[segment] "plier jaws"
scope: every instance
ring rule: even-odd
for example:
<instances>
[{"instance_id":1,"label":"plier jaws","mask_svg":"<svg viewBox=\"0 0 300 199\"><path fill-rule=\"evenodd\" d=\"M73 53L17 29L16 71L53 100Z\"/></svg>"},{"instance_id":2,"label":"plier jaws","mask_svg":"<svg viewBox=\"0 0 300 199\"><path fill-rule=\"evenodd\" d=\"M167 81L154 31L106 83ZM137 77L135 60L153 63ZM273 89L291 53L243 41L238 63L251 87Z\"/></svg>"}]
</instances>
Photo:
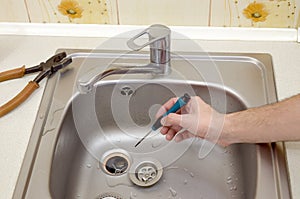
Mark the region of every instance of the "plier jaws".
<instances>
[{"instance_id":1,"label":"plier jaws","mask_svg":"<svg viewBox=\"0 0 300 199\"><path fill-rule=\"evenodd\" d=\"M14 109L22 103L38 88L39 88L39 82L45 78L45 77L49 77L61 69L67 66L71 63L72 63L72 58L68 58L66 52L62 52L55 55L50 58L45 62L41 62L39 65L28 68L25 68L25 66L15 69L3 72L0 72L0 82L8 80L22 77L27 74L33 73L40 72L34 80L29 82L25 88L18 94L12 99L5 104L1 106L0 107L0 118Z\"/></svg>"},{"instance_id":2,"label":"plier jaws","mask_svg":"<svg viewBox=\"0 0 300 199\"><path fill-rule=\"evenodd\" d=\"M44 71L48 69L54 65L61 62L64 58L66 58L67 55L66 52L62 52L57 54L56 54L50 58L45 62L41 62L39 65L28 68L25 69L25 74L35 73L37 72Z\"/></svg>"},{"instance_id":3,"label":"plier jaws","mask_svg":"<svg viewBox=\"0 0 300 199\"><path fill-rule=\"evenodd\" d=\"M67 66L72 62L72 58L67 58L63 60L59 62L59 63L52 66L51 66L45 70L44 70L41 72L39 74L33 81L34 81L38 83L43 79L46 77L49 77L56 73L57 71Z\"/></svg>"}]
</instances>

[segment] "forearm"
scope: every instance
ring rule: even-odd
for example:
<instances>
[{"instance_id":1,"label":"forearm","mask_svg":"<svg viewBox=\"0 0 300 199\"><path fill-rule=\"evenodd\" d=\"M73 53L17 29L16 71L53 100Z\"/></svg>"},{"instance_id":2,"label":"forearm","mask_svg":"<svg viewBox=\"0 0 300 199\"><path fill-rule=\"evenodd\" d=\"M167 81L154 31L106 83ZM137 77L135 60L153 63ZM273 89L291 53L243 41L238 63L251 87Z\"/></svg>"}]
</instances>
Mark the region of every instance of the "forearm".
<instances>
[{"instance_id":1,"label":"forearm","mask_svg":"<svg viewBox=\"0 0 300 199\"><path fill-rule=\"evenodd\" d=\"M223 134L230 143L249 143L270 142L281 141L300 140L300 95L298 95L293 97L275 104L265 106L251 109L226 115L225 122L223 130Z\"/></svg>"}]
</instances>

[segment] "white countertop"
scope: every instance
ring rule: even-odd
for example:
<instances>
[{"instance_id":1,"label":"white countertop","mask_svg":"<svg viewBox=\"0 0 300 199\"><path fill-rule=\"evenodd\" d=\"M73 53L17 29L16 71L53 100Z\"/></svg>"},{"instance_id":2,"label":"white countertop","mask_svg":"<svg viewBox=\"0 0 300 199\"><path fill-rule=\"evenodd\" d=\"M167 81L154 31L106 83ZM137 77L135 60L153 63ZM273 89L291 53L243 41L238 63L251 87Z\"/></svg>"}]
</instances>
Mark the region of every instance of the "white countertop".
<instances>
[{"instance_id":1,"label":"white countertop","mask_svg":"<svg viewBox=\"0 0 300 199\"><path fill-rule=\"evenodd\" d=\"M294 29L269 29L225 28L183 27L172 27L172 29L196 41L205 52L237 52L268 53L272 55L278 96L281 99L300 93L300 49L298 41L298 32ZM144 27L128 26L75 25L67 24L22 24L0 23L0 71L3 71L24 65L28 66L32 66L37 64L53 55L58 48L86 48L90 49L101 48L118 48L118 41L114 47L101 44L109 37L128 31ZM22 105L6 116L0 119L0 180L0 199L7 199L12 197L15 186L30 136L44 88L45 82L43 82L38 90ZM287 156L293 199L300 198L300 189L296 188L300 185L300 143L294 142L286 143ZM17 93L26 85L28 81L33 79L36 75L30 75L20 79L0 83L0 105L13 97ZM174 45L173 50L179 50L178 46ZM126 33L119 37L126 37Z\"/></svg>"}]
</instances>

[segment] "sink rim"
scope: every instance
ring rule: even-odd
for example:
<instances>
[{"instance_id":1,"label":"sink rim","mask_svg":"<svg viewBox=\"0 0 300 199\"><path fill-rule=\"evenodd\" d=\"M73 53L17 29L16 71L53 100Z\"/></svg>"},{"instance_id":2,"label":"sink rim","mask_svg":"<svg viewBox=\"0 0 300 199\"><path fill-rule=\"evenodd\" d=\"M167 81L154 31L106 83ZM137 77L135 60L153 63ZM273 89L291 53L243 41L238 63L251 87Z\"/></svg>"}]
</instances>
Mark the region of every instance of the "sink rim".
<instances>
[{"instance_id":1,"label":"sink rim","mask_svg":"<svg viewBox=\"0 0 300 199\"><path fill-rule=\"evenodd\" d=\"M36 158L40 150L40 146L43 144L43 140L41 136L37 133L33 133L31 137L21 170L15 190L13 198L21 198L25 196L27 192L30 187L31 175L33 175L33 168L36 163ZM55 76L48 80L39 111L33 130L33 132L38 132L46 125L47 112L52 111L50 105L49 100L55 91L56 84L59 80L59 76L55 74ZM272 67L267 69L268 77L267 81L274 82L274 83L265 86L271 87L271 93L268 93L270 98L270 102L276 101L275 82L274 80ZM264 148L268 149L264 152L268 153L274 150L275 152L283 143L277 143L275 144L256 144L257 148ZM279 186L283 189L283 193L289 193L286 182L279 182L278 179L280 179L277 172L276 167L281 167L279 163L275 163L274 168L276 171L275 181L273 182L280 184ZM260 192L264 192L263 188L260 188ZM245 54L249 55L249 53L236 53L239 54ZM275 157L282 160L283 157L279 157ZM277 189L277 195L280 195L279 191ZM60 111L58 114L59 115L63 114ZM259 189L260 184L257 184ZM261 196L257 195L258 199ZM283 173L287 172L285 169ZM69 52L73 52L70 49ZM287 175L284 176L287 177Z\"/></svg>"}]
</instances>

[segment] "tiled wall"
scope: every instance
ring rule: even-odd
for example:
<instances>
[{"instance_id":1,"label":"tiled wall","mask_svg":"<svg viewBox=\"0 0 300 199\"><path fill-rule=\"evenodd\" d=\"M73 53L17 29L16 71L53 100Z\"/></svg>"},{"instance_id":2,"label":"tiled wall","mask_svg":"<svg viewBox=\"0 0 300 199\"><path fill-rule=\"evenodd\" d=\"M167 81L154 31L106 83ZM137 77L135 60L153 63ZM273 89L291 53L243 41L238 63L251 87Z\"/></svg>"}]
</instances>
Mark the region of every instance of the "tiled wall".
<instances>
[{"instance_id":1,"label":"tiled wall","mask_svg":"<svg viewBox=\"0 0 300 199\"><path fill-rule=\"evenodd\" d=\"M198 0L186 0L182 1L168 0L26 0L22 1L18 0L0 0L1 4L0 13L0 21L13 21L32 22L55 23L85 23L108 24L145 25L156 23L162 23L168 25L214 26L247 27L276 27L293 28L298 27L299 21L299 14L300 0Z\"/></svg>"}]
</instances>

